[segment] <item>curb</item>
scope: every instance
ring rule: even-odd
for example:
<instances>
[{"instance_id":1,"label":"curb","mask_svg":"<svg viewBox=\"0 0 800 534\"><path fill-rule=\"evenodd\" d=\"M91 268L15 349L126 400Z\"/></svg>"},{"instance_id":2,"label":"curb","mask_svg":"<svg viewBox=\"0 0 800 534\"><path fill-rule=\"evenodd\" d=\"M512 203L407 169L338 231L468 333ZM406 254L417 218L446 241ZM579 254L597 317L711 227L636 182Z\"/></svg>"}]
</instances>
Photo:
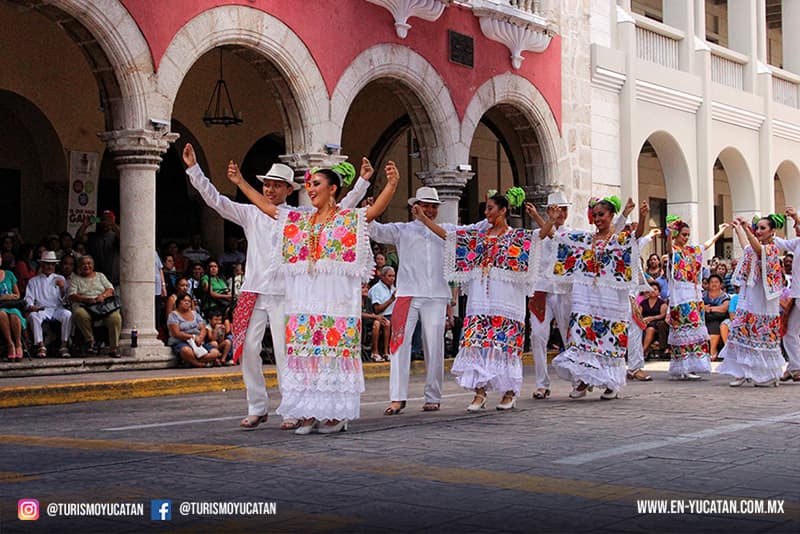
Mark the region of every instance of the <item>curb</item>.
<instances>
[{"instance_id":1,"label":"curb","mask_svg":"<svg viewBox=\"0 0 800 534\"><path fill-rule=\"evenodd\" d=\"M75 403L80 402L155 397L159 396L209 393L232 390L243 390L244 386L241 371L223 374L207 375L189 375L172 377L160 377L120 380L4 387L0 387L0 408L8 408ZM362 366L365 380L389 378L390 363L369 363ZM274 369L264 370L266 386L271 389L277 386L277 374ZM412 361L410 373L416 375L425 373L425 361ZM450 372L454 359L446 359L444 363L445 372ZM526 352L523 356L523 364L532 364L532 356Z\"/></svg>"}]
</instances>

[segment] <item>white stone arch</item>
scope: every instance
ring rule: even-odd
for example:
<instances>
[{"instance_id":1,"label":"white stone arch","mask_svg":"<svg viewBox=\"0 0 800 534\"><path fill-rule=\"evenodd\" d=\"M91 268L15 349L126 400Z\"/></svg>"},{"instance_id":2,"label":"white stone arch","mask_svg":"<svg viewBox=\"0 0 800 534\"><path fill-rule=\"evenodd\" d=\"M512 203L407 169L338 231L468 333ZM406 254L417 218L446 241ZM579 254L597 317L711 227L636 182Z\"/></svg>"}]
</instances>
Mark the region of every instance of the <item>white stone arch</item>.
<instances>
[{"instance_id":1,"label":"white stone arch","mask_svg":"<svg viewBox=\"0 0 800 534\"><path fill-rule=\"evenodd\" d=\"M481 118L492 108L503 105L512 106L521 116L515 129L523 138L526 130L536 137L541 155L541 162L535 163L542 166L544 173L544 185L553 186L559 184L559 176L566 175L567 169L558 168L567 163L560 140L561 136L558 124L547 101L535 85L523 77L510 73L505 73L487 80L474 94L465 112L460 128L460 137L455 156L458 161L468 161L471 142ZM527 166L534 164L527 157L523 164ZM530 180L520 180L525 183Z\"/></svg>"},{"instance_id":2,"label":"white stone arch","mask_svg":"<svg viewBox=\"0 0 800 534\"><path fill-rule=\"evenodd\" d=\"M636 144L640 147L637 156L644 146L644 142L649 142L653 148L660 163L667 195L668 204L681 204L699 201L696 183L692 180L684 149L677 138L667 131L663 130L653 130Z\"/></svg>"},{"instance_id":3,"label":"white stone arch","mask_svg":"<svg viewBox=\"0 0 800 534\"><path fill-rule=\"evenodd\" d=\"M776 167L773 176L777 175L780 180L784 193L786 204L796 207L800 206L800 167L792 160L787 159L780 162Z\"/></svg>"},{"instance_id":4,"label":"white stone arch","mask_svg":"<svg viewBox=\"0 0 800 534\"><path fill-rule=\"evenodd\" d=\"M285 23L271 15L257 9L245 6L225 5L204 11L186 23L175 35L161 58L157 75L160 105L165 117L170 117L177 94L187 72L200 57L214 48L225 45L237 45L247 50L241 55L264 75L266 83L278 94L277 103L283 119L287 153L315 149L319 151L326 140L316 132L318 126L326 124L328 119L327 107L328 95L322 76L313 57L303 42ZM260 60L266 58L268 62L254 60L252 51L257 53Z\"/></svg>"},{"instance_id":5,"label":"white stone arch","mask_svg":"<svg viewBox=\"0 0 800 534\"><path fill-rule=\"evenodd\" d=\"M370 82L383 79L400 82L391 84L392 89L405 106L418 140L424 169L431 170L453 166L464 161L458 161L453 157L452 148L456 142L455 135L459 128L456 110L448 88L433 66L423 57L409 48L393 44L378 44L364 51L355 58L341 76L331 97L331 123L339 128L339 139L348 112L357 95Z\"/></svg>"},{"instance_id":6,"label":"white stone arch","mask_svg":"<svg viewBox=\"0 0 800 534\"><path fill-rule=\"evenodd\" d=\"M45 3L33 0L25 0L23 3L60 25L80 48L87 59L98 83L105 110L107 130L149 127L148 119L151 115L147 95L152 93L153 62L147 42L133 18L119 0L51 0Z\"/></svg>"},{"instance_id":7,"label":"white stone arch","mask_svg":"<svg viewBox=\"0 0 800 534\"><path fill-rule=\"evenodd\" d=\"M737 148L729 146L721 150L717 156L725 170L731 192L731 203L734 216L745 215L760 211L757 193L752 174L745 157Z\"/></svg>"}]
</instances>

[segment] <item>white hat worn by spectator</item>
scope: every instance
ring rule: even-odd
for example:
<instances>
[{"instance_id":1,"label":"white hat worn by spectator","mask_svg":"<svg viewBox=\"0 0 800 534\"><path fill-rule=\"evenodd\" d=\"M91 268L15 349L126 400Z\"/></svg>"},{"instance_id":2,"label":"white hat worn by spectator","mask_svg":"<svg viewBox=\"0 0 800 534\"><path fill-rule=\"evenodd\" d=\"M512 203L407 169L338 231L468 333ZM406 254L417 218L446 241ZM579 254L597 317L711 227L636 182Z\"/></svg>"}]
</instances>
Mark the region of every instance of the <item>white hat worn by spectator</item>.
<instances>
[{"instance_id":1,"label":"white hat worn by spectator","mask_svg":"<svg viewBox=\"0 0 800 534\"><path fill-rule=\"evenodd\" d=\"M294 181L294 170L290 167L284 164L277 163L272 165L268 172L264 175L256 175L256 178L263 183L266 180L275 180L284 182L292 186L293 190L298 190L302 186Z\"/></svg>"},{"instance_id":2,"label":"white hat worn by spectator","mask_svg":"<svg viewBox=\"0 0 800 534\"><path fill-rule=\"evenodd\" d=\"M416 196L408 199L408 204L411 206L419 202L434 204L440 204L442 203L439 199L438 193L436 189L431 187L424 186L417 189Z\"/></svg>"},{"instance_id":3,"label":"white hat worn by spectator","mask_svg":"<svg viewBox=\"0 0 800 534\"><path fill-rule=\"evenodd\" d=\"M44 251L39 261L45 263L59 263L59 260L55 252L56 251Z\"/></svg>"}]
</instances>

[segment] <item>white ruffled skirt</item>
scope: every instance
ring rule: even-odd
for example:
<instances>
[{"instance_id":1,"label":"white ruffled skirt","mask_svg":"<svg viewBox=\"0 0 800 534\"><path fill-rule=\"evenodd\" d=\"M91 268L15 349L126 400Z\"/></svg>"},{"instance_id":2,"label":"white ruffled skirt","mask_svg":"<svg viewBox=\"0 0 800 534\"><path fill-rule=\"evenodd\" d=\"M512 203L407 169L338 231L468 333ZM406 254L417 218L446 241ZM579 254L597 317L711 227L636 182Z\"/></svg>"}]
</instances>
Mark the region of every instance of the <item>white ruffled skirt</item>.
<instances>
[{"instance_id":1,"label":"white ruffled skirt","mask_svg":"<svg viewBox=\"0 0 800 534\"><path fill-rule=\"evenodd\" d=\"M716 370L720 373L730 375L736 378L746 378L758 383L778 379L782 376L784 367L786 363L779 348L774 350L754 349L741 344L734 340L730 339L718 356L725 359Z\"/></svg>"},{"instance_id":2,"label":"white ruffled skirt","mask_svg":"<svg viewBox=\"0 0 800 534\"><path fill-rule=\"evenodd\" d=\"M497 391L501 392L514 391L515 395L519 395L521 389L523 378L522 364L520 356L494 347L483 348L479 347L462 347L459 352L453 364L451 371L459 385L467 389L486 388L487 391Z\"/></svg>"},{"instance_id":3,"label":"white ruffled skirt","mask_svg":"<svg viewBox=\"0 0 800 534\"><path fill-rule=\"evenodd\" d=\"M626 383L626 364L624 358L612 357L606 357L593 352L582 351L575 346L571 346L555 358L552 363L557 375L561 378L577 386L582 382L591 386L602 387L617 391L621 390Z\"/></svg>"}]
</instances>

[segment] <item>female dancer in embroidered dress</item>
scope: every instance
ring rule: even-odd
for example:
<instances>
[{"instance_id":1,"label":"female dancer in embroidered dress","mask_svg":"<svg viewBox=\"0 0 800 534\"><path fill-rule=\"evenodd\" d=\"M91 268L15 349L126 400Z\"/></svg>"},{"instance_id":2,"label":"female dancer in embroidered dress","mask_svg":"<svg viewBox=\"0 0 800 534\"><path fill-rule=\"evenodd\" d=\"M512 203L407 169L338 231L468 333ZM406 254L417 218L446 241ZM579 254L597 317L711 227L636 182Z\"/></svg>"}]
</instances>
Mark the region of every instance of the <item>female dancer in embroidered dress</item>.
<instances>
[{"instance_id":1,"label":"female dancer in embroidered dress","mask_svg":"<svg viewBox=\"0 0 800 534\"><path fill-rule=\"evenodd\" d=\"M448 279L465 285L468 297L459 350L451 371L461 386L475 391L475 397L467 408L467 412L477 412L485 407L487 390L504 391L503 397L496 410L513 409L522 384L521 354L524 341L526 298L533 290L532 265L534 241L530 230L509 228L506 218L510 206L519 207L524 200L524 192L519 188L512 188L507 194L512 200L501 194L495 194L486 201L485 215L490 229L446 231L428 218L416 205L414 211L415 216L441 238L446 239L445 272Z\"/></svg>"},{"instance_id":2,"label":"female dancer in embroidered dress","mask_svg":"<svg viewBox=\"0 0 800 534\"><path fill-rule=\"evenodd\" d=\"M778 251L787 249L787 240L774 238L775 229L783 227L785 220L782 215L772 214L757 220L753 230L741 217L732 223L744 253L733 276L733 284L740 286L740 294L727 342L718 356L725 359L718 369L720 373L732 375L735 379L728 384L733 387L741 386L747 381L752 381L759 387L777 386L783 371L784 361L780 346L780 296L784 286L782 269Z\"/></svg>"},{"instance_id":3,"label":"female dancer in embroidered dress","mask_svg":"<svg viewBox=\"0 0 800 534\"><path fill-rule=\"evenodd\" d=\"M286 275L286 328L287 368L283 376L282 401L276 413L303 421L295 433L304 435L312 432L331 433L346 430L348 420L358 418L360 411L360 394L365 390L360 355L361 282L369 280L373 263L366 225L386 209L397 187L399 175L393 161L386 164L387 184L372 206L359 209L342 209L336 205L335 196L345 182L341 173L356 175L352 165L337 166L332 169L312 169L306 178L306 187L315 211L304 211L276 207L243 180L237 166L231 161L227 175L260 210L277 220L283 234L279 256L274 258Z\"/></svg>"},{"instance_id":4,"label":"female dancer in embroidered dress","mask_svg":"<svg viewBox=\"0 0 800 534\"><path fill-rule=\"evenodd\" d=\"M701 278L703 254L720 238L729 225L723 224L712 238L702 245L689 245L690 228L688 224L676 216L667 216L667 248L671 251L667 271L669 292L668 307L668 321L670 328L668 340L671 352L669 374L672 379L695 380L701 379L700 373L707 373L711 371L709 356L709 336L705 322Z\"/></svg>"},{"instance_id":5,"label":"female dancer in embroidered dress","mask_svg":"<svg viewBox=\"0 0 800 534\"><path fill-rule=\"evenodd\" d=\"M623 230L615 234L612 218L622 205L617 197L608 197L601 200L593 199L589 204L590 218L597 230L593 233L580 231L556 232L554 238L558 246L555 257L549 258L545 275L572 285L569 341L565 350L552 361L558 376L573 383L571 398L583 398L592 387L602 385L605 389L600 398L607 400L617 398L626 378L625 358L627 351L629 322L631 318L629 294L638 286L641 270L637 240L643 235L649 212L648 202L641 202L638 227L635 234ZM556 221L556 211L548 210L549 219L541 231L547 233Z\"/></svg>"}]
</instances>

